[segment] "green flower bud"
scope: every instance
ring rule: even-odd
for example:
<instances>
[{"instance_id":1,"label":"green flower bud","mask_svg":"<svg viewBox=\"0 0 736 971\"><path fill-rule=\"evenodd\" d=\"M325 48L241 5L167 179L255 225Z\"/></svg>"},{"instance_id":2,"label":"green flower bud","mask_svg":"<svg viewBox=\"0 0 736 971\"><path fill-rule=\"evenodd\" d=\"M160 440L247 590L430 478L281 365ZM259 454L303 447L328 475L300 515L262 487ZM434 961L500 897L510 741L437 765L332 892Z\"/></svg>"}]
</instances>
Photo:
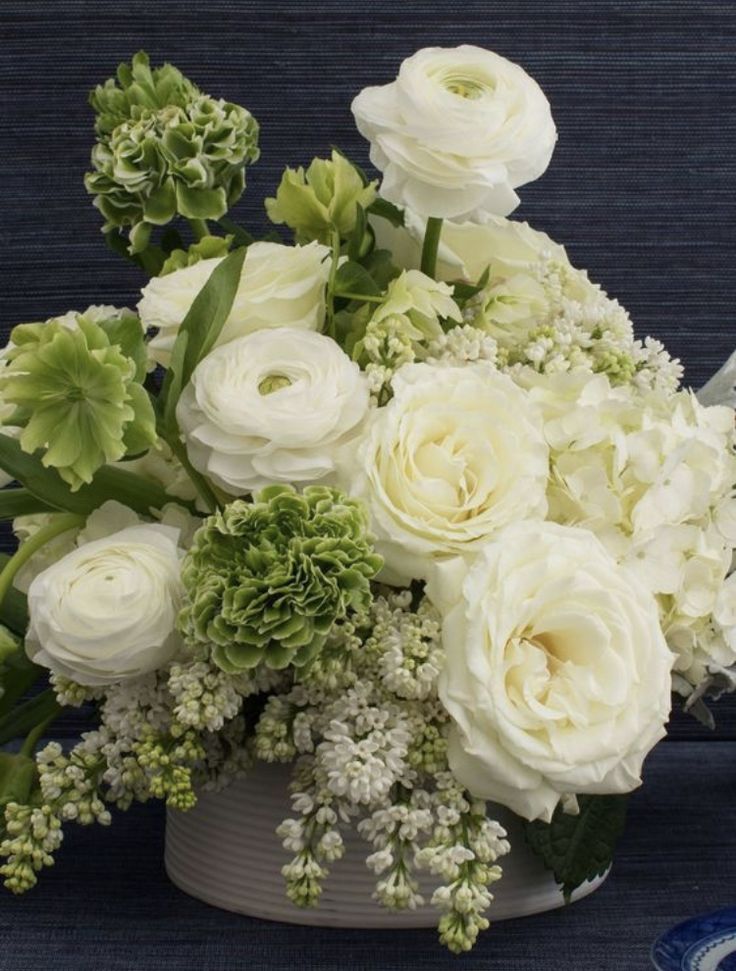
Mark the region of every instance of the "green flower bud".
<instances>
[{"instance_id":1,"label":"green flower bud","mask_svg":"<svg viewBox=\"0 0 736 971\"><path fill-rule=\"evenodd\" d=\"M357 206L367 209L376 197L376 181L365 185L358 171L344 156L333 150L331 160L315 158L306 170L286 168L275 197L264 200L268 215L274 223L285 224L294 230L297 242L301 243L316 240L329 245L332 230L336 228L342 238L348 237L356 226Z\"/></svg>"},{"instance_id":2,"label":"green flower bud","mask_svg":"<svg viewBox=\"0 0 736 971\"><path fill-rule=\"evenodd\" d=\"M116 80L110 79L92 93L90 101L97 113L96 126L98 141L92 152L93 171L84 176L86 188L95 198L94 203L106 219L102 231L131 226L131 252L138 252L146 247L152 226L166 224L177 215L196 220L221 218L241 195L245 185L244 166L258 159L258 123L244 107L207 96L169 64L151 72L147 55L140 51L129 65L120 65Z\"/></svg>"},{"instance_id":3,"label":"green flower bud","mask_svg":"<svg viewBox=\"0 0 736 971\"><path fill-rule=\"evenodd\" d=\"M180 249L173 250L162 266L159 276L164 276L177 270L191 266L203 260L215 258L222 258L228 254L234 238L231 234L224 237L208 235L190 246L186 250Z\"/></svg>"},{"instance_id":4,"label":"green flower bud","mask_svg":"<svg viewBox=\"0 0 736 971\"><path fill-rule=\"evenodd\" d=\"M213 661L225 671L234 673L263 664L276 669L307 664L321 648L333 624L351 609L365 609L371 600L370 581L383 563L373 550L367 530L367 514L361 503L325 486L310 486L300 495L290 486L270 486L258 494L252 504L238 499L203 523L185 560L182 573L187 599L179 619L180 628L191 645L212 645Z\"/></svg>"},{"instance_id":5,"label":"green flower bud","mask_svg":"<svg viewBox=\"0 0 736 971\"><path fill-rule=\"evenodd\" d=\"M68 315L43 323L23 324L14 328L6 355L7 364L0 374L0 387L3 402L16 406L7 423L22 427L20 446L28 454L43 449L43 465L54 467L73 491L90 482L97 469L128 454L142 452L156 441L155 417L149 396L140 383L145 375L145 355L141 325L137 318L124 314L100 321L81 315Z\"/></svg>"}]
</instances>

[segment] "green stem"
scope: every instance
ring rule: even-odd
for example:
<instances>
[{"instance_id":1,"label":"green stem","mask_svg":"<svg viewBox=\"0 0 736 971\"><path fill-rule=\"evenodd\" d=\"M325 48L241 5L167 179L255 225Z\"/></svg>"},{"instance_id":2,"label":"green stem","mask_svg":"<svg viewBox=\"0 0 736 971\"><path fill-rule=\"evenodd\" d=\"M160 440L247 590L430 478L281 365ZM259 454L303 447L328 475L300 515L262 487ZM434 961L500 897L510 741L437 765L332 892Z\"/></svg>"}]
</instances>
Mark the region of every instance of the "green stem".
<instances>
[{"instance_id":1,"label":"green stem","mask_svg":"<svg viewBox=\"0 0 736 971\"><path fill-rule=\"evenodd\" d=\"M357 294L352 292L338 291L335 295L341 298L358 301L374 303L382 303L383 297L371 295Z\"/></svg>"},{"instance_id":2,"label":"green stem","mask_svg":"<svg viewBox=\"0 0 736 971\"><path fill-rule=\"evenodd\" d=\"M194 468L189 461L184 445L174 436L168 436L165 440L189 477L198 493L210 512L217 510L221 507L220 501L205 477Z\"/></svg>"},{"instance_id":3,"label":"green stem","mask_svg":"<svg viewBox=\"0 0 736 971\"><path fill-rule=\"evenodd\" d=\"M338 229L332 229L332 252L331 265L327 288L327 299L326 316L327 334L335 339L336 335L334 316L334 304L337 272L339 264L340 252L340 237Z\"/></svg>"},{"instance_id":4,"label":"green stem","mask_svg":"<svg viewBox=\"0 0 736 971\"><path fill-rule=\"evenodd\" d=\"M434 278L436 270L437 257L443 222L442 218L436 217L429 217L427 221L421 256L421 272L428 276Z\"/></svg>"},{"instance_id":5,"label":"green stem","mask_svg":"<svg viewBox=\"0 0 736 971\"><path fill-rule=\"evenodd\" d=\"M62 513L57 516L46 526L40 529L22 544L6 564L0 573L0 605L9 589L16 575L25 563L41 548L57 536L72 529L83 526L85 522L85 517L70 513Z\"/></svg>"},{"instance_id":6,"label":"green stem","mask_svg":"<svg viewBox=\"0 0 736 971\"><path fill-rule=\"evenodd\" d=\"M191 218L188 221L189 225L196 240L198 241L209 234L209 229L206 220Z\"/></svg>"}]
</instances>

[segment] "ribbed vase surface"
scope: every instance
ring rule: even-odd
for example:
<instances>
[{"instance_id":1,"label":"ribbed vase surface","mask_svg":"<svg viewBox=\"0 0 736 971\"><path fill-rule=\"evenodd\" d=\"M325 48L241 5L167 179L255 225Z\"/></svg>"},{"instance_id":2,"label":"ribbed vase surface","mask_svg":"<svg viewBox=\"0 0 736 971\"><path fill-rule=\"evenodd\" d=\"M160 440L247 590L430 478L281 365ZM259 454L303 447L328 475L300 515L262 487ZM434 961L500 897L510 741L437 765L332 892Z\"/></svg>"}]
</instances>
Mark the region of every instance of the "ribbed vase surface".
<instances>
[{"instance_id":1,"label":"ribbed vase surface","mask_svg":"<svg viewBox=\"0 0 736 971\"><path fill-rule=\"evenodd\" d=\"M363 928L429 927L437 924L438 912L428 904L413 911L390 912L371 899L376 879L364 864L371 847L352 830L343 830L346 850L344 857L332 866L318 908L299 909L286 898L281 868L289 858L274 830L283 819L293 816L287 790L290 766L259 763L250 774L219 793L201 792L196 807L189 812L168 811L165 860L168 877L183 891L209 904L253 917L304 925ZM494 900L488 917L493 921L536 913L562 906L563 897L553 878L525 845L522 829L515 817L502 807L491 807L491 814L508 830L512 852L502 859L503 878L493 886ZM428 902L440 878L420 875L421 892ZM574 901L592 892L604 881L605 875L583 886L573 896Z\"/></svg>"}]
</instances>

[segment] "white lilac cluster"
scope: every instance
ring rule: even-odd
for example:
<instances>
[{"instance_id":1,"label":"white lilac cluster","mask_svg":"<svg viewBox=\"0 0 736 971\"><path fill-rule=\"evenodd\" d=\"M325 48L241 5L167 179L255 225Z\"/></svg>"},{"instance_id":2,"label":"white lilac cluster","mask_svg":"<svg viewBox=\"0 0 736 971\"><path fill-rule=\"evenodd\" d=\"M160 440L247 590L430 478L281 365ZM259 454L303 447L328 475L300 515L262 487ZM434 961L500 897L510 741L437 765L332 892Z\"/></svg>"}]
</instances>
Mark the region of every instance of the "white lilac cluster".
<instances>
[{"instance_id":1,"label":"white lilac cluster","mask_svg":"<svg viewBox=\"0 0 736 971\"><path fill-rule=\"evenodd\" d=\"M289 898L303 907L317 904L329 866L345 852L341 828L358 819L357 830L373 848L366 862L377 876L375 899L391 909L412 909L424 903L416 874L423 868L443 880L431 901L444 913L440 922L441 939L453 950L468 950L487 921L483 915L493 899L487 887L501 875L494 861L508 851L502 828L485 816L485 804L471 799L447 771L447 715L437 698L437 681L442 665L441 633L438 612L425 598L413 609L409 590L377 596L367 616L355 617L336 628L314 667L298 679L289 691L271 697L256 727L256 755L265 761L296 761L292 785L294 816L278 827L285 849L295 855L283 869Z\"/></svg>"},{"instance_id":2,"label":"white lilac cluster","mask_svg":"<svg viewBox=\"0 0 736 971\"><path fill-rule=\"evenodd\" d=\"M660 342L649 338L643 342L635 338L630 315L616 300L609 298L603 290L589 281L587 273L541 251L538 261L508 276L493 279L482 291L470 299L464 309L465 320L474 327L495 337L499 345L499 364L513 373L524 366L549 374L578 368L608 375L613 383L632 384L642 390L653 388L671 393L679 386L683 368L667 354Z\"/></svg>"},{"instance_id":3,"label":"white lilac cluster","mask_svg":"<svg viewBox=\"0 0 736 971\"><path fill-rule=\"evenodd\" d=\"M85 734L67 754L56 741L37 752L38 796L27 804L9 803L5 809L5 837L0 844L0 857L5 857L0 873L8 889L19 894L33 886L42 867L53 865L53 855L62 842L65 822L111 824L110 805L125 810L133 803L161 798L171 807L186 810L196 802L195 786L218 789L246 770L252 760L247 743L248 728L241 713L244 699L283 684L283 676L268 672L229 677L204 660L177 661L158 672L102 688L84 686L56 673L50 679L60 704L76 707L94 698L99 704L100 727Z\"/></svg>"}]
</instances>

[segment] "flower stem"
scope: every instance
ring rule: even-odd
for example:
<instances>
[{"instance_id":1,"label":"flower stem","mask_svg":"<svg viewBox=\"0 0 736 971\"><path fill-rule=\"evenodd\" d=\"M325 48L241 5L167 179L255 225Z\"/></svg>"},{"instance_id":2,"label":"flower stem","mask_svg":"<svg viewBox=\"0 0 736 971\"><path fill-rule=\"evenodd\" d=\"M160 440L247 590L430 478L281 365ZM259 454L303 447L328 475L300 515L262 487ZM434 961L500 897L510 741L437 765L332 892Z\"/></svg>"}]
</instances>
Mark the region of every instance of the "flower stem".
<instances>
[{"instance_id":1,"label":"flower stem","mask_svg":"<svg viewBox=\"0 0 736 971\"><path fill-rule=\"evenodd\" d=\"M185 447L175 436L167 436L165 440L191 480L197 492L207 507L210 513L222 507L220 501L205 477L193 468L188 458Z\"/></svg>"},{"instance_id":2,"label":"flower stem","mask_svg":"<svg viewBox=\"0 0 736 971\"><path fill-rule=\"evenodd\" d=\"M1 605L16 575L23 565L39 550L58 535L75 528L80 527L85 524L85 517L70 513L60 513L46 526L40 529L25 541L8 561L0 574L0 603Z\"/></svg>"},{"instance_id":3,"label":"flower stem","mask_svg":"<svg viewBox=\"0 0 736 971\"><path fill-rule=\"evenodd\" d=\"M434 278L436 270L437 257L441 234L442 229L443 219L438 217L429 217L427 221L421 256L421 272L428 276Z\"/></svg>"},{"instance_id":4,"label":"flower stem","mask_svg":"<svg viewBox=\"0 0 736 971\"><path fill-rule=\"evenodd\" d=\"M200 219L190 218L188 221L189 225L196 240L200 240L209 234L209 228L205 219Z\"/></svg>"},{"instance_id":5,"label":"flower stem","mask_svg":"<svg viewBox=\"0 0 736 971\"><path fill-rule=\"evenodd\" d=\"M352 292L340 291L336 296L350 300L373 303L382 303L383 297L372 295L357 294Z\"/></svg>"},{"instance_id":6,"label":"flower stem","mask_svg":"<svg viewBox=\"0 0 736 971\"><path fill-rule=\"evenodd\" d=\"M328 336L335 338L336 334L334 316L334 304L337 272L339 264L340 252L340 235L338 229L332 229L332 250L331 265L327 288L326 327Z\"/></svg>"}]
</instances>

